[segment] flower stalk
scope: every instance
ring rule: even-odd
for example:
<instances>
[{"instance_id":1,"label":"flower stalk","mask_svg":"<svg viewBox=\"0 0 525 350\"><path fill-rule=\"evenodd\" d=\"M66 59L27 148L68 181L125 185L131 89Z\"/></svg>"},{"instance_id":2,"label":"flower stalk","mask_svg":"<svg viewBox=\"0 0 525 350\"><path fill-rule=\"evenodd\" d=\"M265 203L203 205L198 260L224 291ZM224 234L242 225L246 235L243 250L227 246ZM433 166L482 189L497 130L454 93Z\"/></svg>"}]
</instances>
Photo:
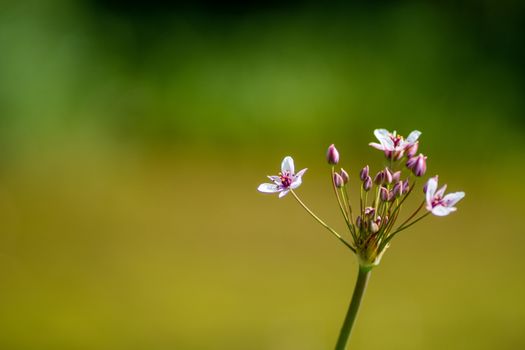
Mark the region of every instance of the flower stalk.
<instances>
[{"instance_id":1,"label":"flower stalk","mask_svg":"<svg viewBox=\"0 0 525 350\"><path fill-rule=\"evenodd\" d=\"M362 301L366 290L371 273L372 267L359 266L358 275L354 289L351 301L340 332L335 349L336 350L345 350L350 337Z\"/></svg>"}]
</instances>

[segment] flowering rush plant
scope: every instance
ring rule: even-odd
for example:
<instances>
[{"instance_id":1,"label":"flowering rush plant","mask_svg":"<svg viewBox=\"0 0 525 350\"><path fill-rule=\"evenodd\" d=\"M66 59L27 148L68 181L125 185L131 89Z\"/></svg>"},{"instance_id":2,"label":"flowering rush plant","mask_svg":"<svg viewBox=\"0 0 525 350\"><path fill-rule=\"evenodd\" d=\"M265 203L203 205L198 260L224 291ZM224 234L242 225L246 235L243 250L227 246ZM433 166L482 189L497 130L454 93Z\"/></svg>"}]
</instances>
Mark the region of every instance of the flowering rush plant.
<instances>
[{"instance_id":1,"label":"flowering rush plant","mask_svg":"<svg viewBox=\"0 0 525 350\"><path fill-rule=\"evenodd\" d=\"M428 179L421 188L417 188L418 179L424 176L427 170L427 157L421 153L417 154L421 132L413 130L406 139L395 131L391 132L385 129L375 129L374 134L379 142L373 142L369 145L383 152L389 165L373 175L367 164L359 173L359 185L354 189L360 192L359 206L353 208L349 200L348 190L350 178L348 172L343 169L336 171L340 156L338 151L333 144L327 150L327 160L331 168L331 181L336 199L348 231L344 236L340 234L316 215L299 197L295 191L302 183L302 179L307 169L296 172L293 158L288 156L283 159L278 175L268 176L272 183L262 183L257 189L264 193L277 193L280 199L290 193L307 212L343 244L356 256L359 264L358 276L353 294L335 349L342 350L346 348L372 269L379 264L383 255L390 245L394 237L431 214L439 217L448 215L456 210L455 204L465 196L464 191L445 194L446 184L439 188L437 175ZM401 214L405 201L412 193L423 194L421 204L408 215Z\"/></svg>"}]
</instances>

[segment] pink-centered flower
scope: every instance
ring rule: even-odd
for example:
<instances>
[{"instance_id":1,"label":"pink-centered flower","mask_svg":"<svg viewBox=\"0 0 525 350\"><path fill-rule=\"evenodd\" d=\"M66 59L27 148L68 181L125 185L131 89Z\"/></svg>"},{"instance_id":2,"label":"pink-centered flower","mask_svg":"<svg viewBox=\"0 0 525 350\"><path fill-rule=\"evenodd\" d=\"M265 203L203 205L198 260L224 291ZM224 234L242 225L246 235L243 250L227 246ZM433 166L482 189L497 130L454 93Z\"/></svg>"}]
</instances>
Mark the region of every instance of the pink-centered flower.
<instances>
[{"instance_id":1,"label":"pink-centered flower","mask_svg":"<svg viewBox=\"0 0 525 350\"><path fill-rule=\"evenodd\" d=\"M272 176L268 176L269 179L273 181L273 183L264 183L258 186L258 191L265 193L279 193L279 198L281 198L287 194L291 190L295 189L301 185L302 181L302 177L306 171L306 168L301 170L297 173L295 173L294 162L292 157L288 156L283 159L281 166L281 171L278 175Z\"/></svg>"},{"instance_id":2,"label":"pink-centered flower","mask_svg":"<svg viewBox=\"0 0 525 350\"><path fill-rule=\"evenodd\" d=\"M384 151L387 158L392 158L396 160L402 158L405 151L409 148L413 147L416 143L418 139L421 134L421 132L417 130L412 131L406 139L405 139L395 131L391 133L385 129L375 129L374 134L380 143L369 143L369 145L379 150Z\"/></svg>"},{"instance_id":3,"label":"pink-centered flower","mask_svg":"<svg viewBox=\"0 0 525 350\"><path fill-rule=\"evenodd\" d=\"M457 208L453 206L466 195L464 192L456 192L445 195L444 194L447 186L445 185L438 189L437 176L429 179L426 185L426 209L436 216L445 216L457 210Z\"/></svg>"}]
</instances>

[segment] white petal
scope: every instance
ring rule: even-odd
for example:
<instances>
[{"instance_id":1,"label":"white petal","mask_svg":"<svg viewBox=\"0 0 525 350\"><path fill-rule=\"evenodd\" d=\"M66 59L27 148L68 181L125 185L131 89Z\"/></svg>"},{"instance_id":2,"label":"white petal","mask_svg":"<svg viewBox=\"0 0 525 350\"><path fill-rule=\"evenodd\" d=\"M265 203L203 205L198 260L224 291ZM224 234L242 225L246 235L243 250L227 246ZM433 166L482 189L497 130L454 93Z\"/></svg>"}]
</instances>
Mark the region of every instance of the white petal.
<instances>
[{"instance_id":1,"label":"white petal","mask_svg":"<svg viewBox=\"0 0 525 350\"><path fill-rule=\"evenodd\" d=\"M307 168L300 170L296 175L295 173L295 177L301 178L307 170Z\"/></svg>"},{"instance_id":2,"label":"white petal","mask_svg":"<svg viewBox=\"0 0 525 350\"><path fill-rule=\"evenodd\" d=\"M288 173L294 174L294 162L292 158L293 157L288 156L284 158L281 165L281 171L284 175L285 172L290 172Z\"/></svg>"},{"instance_id":3,"label":"white petal","mask_svg":"<svg viewBox=\"0 0 525 350\"><path fill-rule=\"evenodd\" d=\"M390 137L386 137L386 138L379 139L379 140L384 148L386 150L393 151L395 150L395 146L394 143Z\"/></svg>"},{"instance_id":4,"label":"white petal","mask_svg":"<svg viewBox=\"0 0 525 350\"><path fill-rule=\"evenodd\" d=\"M415 143L418 139L421 134L421 132L417 130L415 130L411 132L406 139L407 142L411 144Z\"/></svg>"},{"instance_id":5,"label":"white petal","mask_svg":"<svg viewBox=\"0 0 525 350\"><path fill-rule=\"evenodd\" d=\"M290 186L290 189L295 189L301 185L302 183L302 178L300 177L295 177L293 181Z\"/></svg>"},{"instance_id":6,"label":"white petal","mask_svg":"<svg viewBox=\"0 0 525 350\"><path fill-rule=\"evenodd\" d=\"M376 137L380 142L383 147L382 149L378 148L379 149L384 150L388 150L392 151L394 148L394 144L391 138L391 134L388 130L384 129L376 129L375 131L374 129L374 134ZM376 147L371 144L369 144L373 147L377 148L377 147Z\"/></svg>"},{"instance_id":7,"label":"white petal","mask_svg":"<svg viewBox=\"0 0 525 350\"><path fill-rule=\"evenodd\" d=\"M260 185L259 184L258 191L265 193L275 193L281 191L281 189L276 184L264 183Z\"/></svg>"},{"instance_id":8,"label":"white petal","mask_svg":"<svg viewBox=\"0 0 525 350\"><path fill-rule=\"evenodd\" d=\"M436 215L437 216L445 216L457 210L457 208L453 207L447 207L439 205L432 209L432 214Z\"/></svg>"},{"instance_id":9,"label":"white petal","mask_svg":"<svg viewBox=\"0 0 525 350\"><path fill-rule=\"evenodd\" d=\"M444 194L446 190L447 186L446 184L444 185L443 185L440 189L436 191L435 196L443 197Z\"/></svg>"},{"instance_id":10,"label":"white petal","mask_svg":"<svg viewBox=\"0 0 525 350\"><path fill-rule=\"evenodd\" d=\"M443 199L444 202L446 206L450 207L454 206L457 202L463 198L464 198L465 194L464 192L454 192L456 193L451 193L446 195Z\"/></svg>"},{"instance_id":11,"label":"white petal","mask_svg":"<svg viewBox=\"0 0 525 350\"><path fill-rule=\"evenodd\" d=\"M268 176L268 178L277 184L277 185L281 183L281 178L278 176Z\"/></svg>"},{"instance_id":12,"label":"white petal","mask_svg":"<svg viewBox=\"0 0 525 350\"><path fill-rule=\"evenodd\" d=\"M379 140L383 138L390 138L391 133L388 130L384 129L375 129L374 132L374 134L378 140Z\"/></svg>"},{"instance_id":13,"label":"white petal","mask_svg":"<svg viewBox=\"0 0 525 350\"><path fill-rule=\"evenodd\" d=\"M291 190L287 189L282 191L279 193L279 198L281 198L285 196L289 191Z\"/></svg>"},{"instance_id":14,"label":"white petal","mask_svg":"<svg viewBox=\"0 0 525 350\"><path fill-rule=\"evenodd\" d=\"M431 204L435 196L435 194L437 187L437 182L435 178L430 178L427 183L426 199L427 205L430 205L431 207Z\"/></svg>"},{"instance_id":15,"label":"white petal","mask_svg":"<svg viewBox=\"0 0 525 350\"><path fill-rule=\"evenodd\" d=\"M383 150L384 151L385 149L383 145L376 143L369 143L369 146L373 147L379 150Z\"/></svg>"}]
</instances>

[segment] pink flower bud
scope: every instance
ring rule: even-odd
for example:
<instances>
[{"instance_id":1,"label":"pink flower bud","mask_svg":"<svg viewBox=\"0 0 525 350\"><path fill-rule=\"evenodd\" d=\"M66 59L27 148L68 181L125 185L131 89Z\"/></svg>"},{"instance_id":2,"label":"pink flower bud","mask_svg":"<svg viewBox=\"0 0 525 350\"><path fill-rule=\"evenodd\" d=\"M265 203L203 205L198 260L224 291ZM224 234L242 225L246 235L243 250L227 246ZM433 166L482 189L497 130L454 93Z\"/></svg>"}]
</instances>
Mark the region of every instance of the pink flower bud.
<instances>
[{"instance_id":1,"label":"pink flower bud","mask_svg":"<svg viewBox=\"0 0 525 350\"><path fill-rule=\"evenodd\" d=\"M416 152L417 153L419 141L416 141L416 142L406 148L406 154L409 159L415 156Z\"/></svg>"},{"instance_id":2,"label":"pink flower bud","mask_svg":"<svg viewBox=\"0 0 525 350\"><path fill-rule=\"evenodd\" d=\"M329 164L334 165L338 164L339 160L339 153L335 147L334 144L333 144L329 146L327 153L327 160Z\"/></svg>"},{"instance_id":3,"label":"pink flower bud","mask_svg":"<svg viewBox=\"0 0 525 350\"><path fill-rule=\"evenodd\" d=\"M398 171L392 174L392 182L398 182L400 180L401 172L402 171Z\"/></svg>"},{"instance_id":4,"label":"pink flower bud","mask_svg":"<svg viewBox=\"0 0 525 350\"><path fill-rule=\"evenodd\" d=\"M342 177L338 173L334 173L333 179L334 183L337 188L340 188L344 186L344 182Z\"/></svg>"},{"instance_id":5,"label":"pink flower bud","mask_svg":"<svg viewBox=\"0 0 525 350\"><path fill-rule=\"evenodd\" d=\"M371 207L366 207L364 211L364 213L366 217L370 217L374 216L375 212L375 208Z\"/></svg>"},{"instance_id":6,"label":"pink flower bud","mask_svg":"<svg viewBox=\"0 0 525 350\"><path fill-rule=\"evenodd\" d=\"M393 191L392 190L393 194L394 197L398 197L402 195L404 190L404 184L402 181L398 181L394 186Z\"/></svg>"},{"instance_id":7,"label":"pink flower bud","mask_svg":"<svg viewBox=\"0 0 525 350\"><path fill-rule=\"evenodd\" d=\"M410 188L409 184L409 180L407 178L403 183L403 193L401 194L404 194L408 193L408 192Z\"/></svg>"},{"instance_id":8,"label":"pink flower bud","mask_svg":"<svg viewBox=\"0 0 525 350\"><path fill-rule=\"evenodd\" d=\"M389 199L390 195L388 189L382 186L380 188L380 200L384 202L389 201L390 197Z\"/></svg>"},{"instance_id":9,"label":"pink flower bud","mask_svg":"<svg viewBox=\"0 0 525 350\"><path fill-rule=\"evenodd\" d=\"M419 177L423 176L425 174L426 170L426 161L427 157L422 154L419 154L418 156L410 158L407 162L406 166L410 169L411 169L414 174L415 175Z\"/></svg>"},{"instance_id":10,"label":"pink flower bud","mask_svg":"<svg viewBox=\"0 0 525 350\"><path fill-rule=\"evenodd\" d=\"M384 181L388 184L392 183L393 179L392 172L387 168L385 168L384 173Z\"/></svg>"},{"instance_id":11,"label":"pink flower bud","mask_svg":"<svg viewBox=\"0 0 525 350\"><path fill-rule=\"evenodd\" d=\"M378 224L372 221L371 223L370 221L370 231L373 233L375 233L379 231L379 227Z\"/></svg>"},{"instance_id":12,"label":"pink flower bud","mask_svg":"<svg viewBox=\"0 0 525 350\"><path fill-rule=\"evenodd\" d=\"M374 178L374 183L378 185L380 185L384 182L385 176L384 172L383 171L379 171Z\"/></svg>"},{"instance_id":13,"label":"pink flower bud","mask_svg":"<svg viewBox=\"0 0 525 350\"><path fill-rule=\"evenodd\" d=\"M341 168L340 174L343 180L343 183L346 184L349 182L349 175L345 170Z\"/></svg>"},{"instance_id":14,"label":"pink flower bud","mask_svg":"<svg viewBox=\"0 0 525 350\"><path fill-rule=\"evenodd\" d=\"M356 226L359 228L363 227L362 226L362 220L361 216L358 216L356 220Z\"/></svg>"},{"instance_id":15,"label":"pink flower bud","mask_svg":"<svg viewBox=\"0 0 525 350\"><path fill-rule=\"evenodd\" d=\"M366 179L369 175L369 167L367 164L360 172L360 179L363 181L367 180Z\"/></svg>"},{"instance_id":16,"label":"pink flower bud","mask_svg":"<svg viewBox=\"0 0 525 350\"><path fill-rule=\"evenodd\" d=\"M371 189L372 185L372 180L370 176L367 176L363 183L363 189L368 192Z\"/></svg>"}]
</instances>

